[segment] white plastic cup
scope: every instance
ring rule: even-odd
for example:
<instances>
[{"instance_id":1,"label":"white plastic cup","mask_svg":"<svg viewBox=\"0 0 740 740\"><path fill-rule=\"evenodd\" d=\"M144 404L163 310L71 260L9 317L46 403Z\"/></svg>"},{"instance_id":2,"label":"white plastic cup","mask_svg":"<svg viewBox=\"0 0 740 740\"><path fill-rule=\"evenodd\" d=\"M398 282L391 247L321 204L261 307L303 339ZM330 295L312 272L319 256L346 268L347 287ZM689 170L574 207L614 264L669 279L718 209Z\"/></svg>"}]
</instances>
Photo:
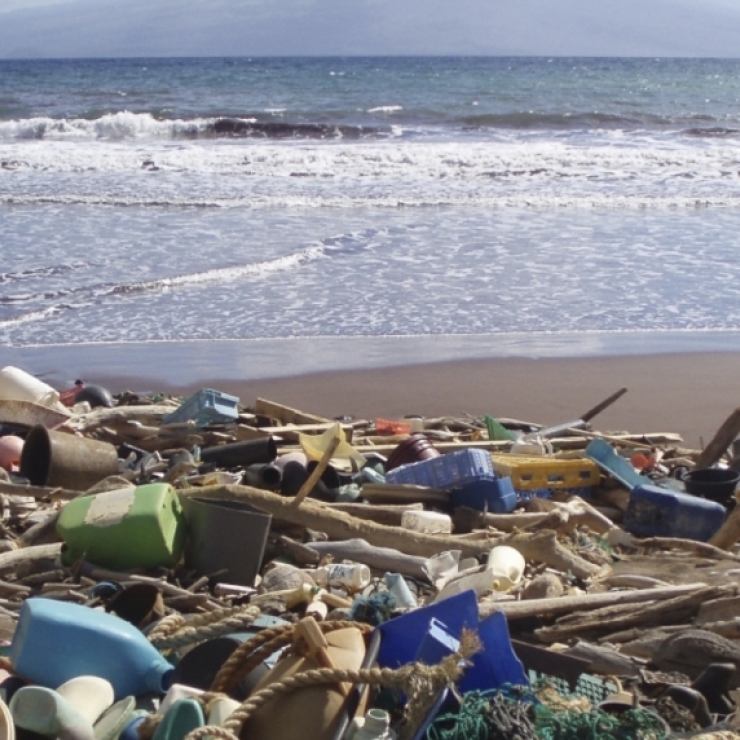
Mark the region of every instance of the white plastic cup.
<instances>
[{"instance_id":1,"label":"white plastic cup","mask_svg":"<svg viewBox=\"0 0 740 740\"><path fill-rule=\"evenodd\" d=\"M42 381L20 369L12 366L6 366L0 372L0 400L29 402L49 407L56 405L59 401L60 393Z\"/></svg>"},{"instance_id":2,"label":"white plastic cup","mask_svg":"<svg viewBox=\"0 0 740 740\"><path fill-rule=\"evenodd\" d=\"M430 534L450 534L452 530L452 521L449 515L436 512L411 510L403 512L401 521L402 527L415 531Z\"/></svg>"},{"instance_id":3,"label":"white plastic cup","mask_svg":"<svg viewBox=\"0 0 740 740\"><path fill-rule=\"evenodd\" d=\"M492 573L493 576L499 583L497 590L504 590L510 588L515 585L521 580L526 565L526 561L520 552L514 548L506 545L500 545L495 547L490 551L487 562L486 570Z\"/></svg>"}]
</instances>

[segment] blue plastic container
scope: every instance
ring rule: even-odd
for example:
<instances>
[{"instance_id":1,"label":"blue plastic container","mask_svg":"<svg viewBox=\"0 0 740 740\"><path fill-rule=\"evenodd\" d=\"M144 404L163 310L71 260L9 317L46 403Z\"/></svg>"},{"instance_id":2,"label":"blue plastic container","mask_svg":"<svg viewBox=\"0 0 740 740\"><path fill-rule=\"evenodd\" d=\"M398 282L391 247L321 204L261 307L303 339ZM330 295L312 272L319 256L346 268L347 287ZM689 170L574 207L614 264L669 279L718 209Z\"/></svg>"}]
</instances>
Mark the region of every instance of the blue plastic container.
<instances>
[{"instance_id":1,"label":"blue plastic container","mask_svg":"<svg viewBox=\"0 0 740 740\"><path fill-rule=\"evenodd\" d=\"M394 484L410 484L426 486L447 490L462 487L468 484L485 480L491 481L497 478L490 453L482 449L471 448L395 468L386 474L386 482Z\"/></svg>"},{"instance_id":2,"label":"blue plastic container","mask_svg":"<svg viewBox=\"0 0 740 740\"><path fill-rule=\"evenodd\" d=\"M29 598L23 605L10 650L10 658L16 673L31 682L54 689L72 678L84 675L98 676L109 681L114 689L116 700L129 696L138 696L149 693L164 694L169 687L173 668L138 629L126 621L108 613L76 604L41 598Z\"/></svg>"},{"instance_id":3,"label":"blue plastic container","mask_svg":"<svg viewBox=\"0 0 740 740\"><path fill-rule=\"evenodd\" d=\"M726 516L726 510L721 504L687 494L650 485L639 485L632 490L627 510L624 517L623 526L629 532L639 537L674 537L699 541L707 541L719 530Z\"/></svg>"},{"instance_id":4,"label":"blue plastic container","mask_svg":"<svg viewBox=\"0 0 740 740\"><path fill-rule=\"evenodd\" d=\"M183 402L180 407L163 419L163 424L182 423L192 420L197 428L210 424L223 424L235 421L238 416L237 404L240 398L212 389L204 388Z\"/></svg>"},{"instance_id":5,"label":"blue plastic container","mask_svg":"<svg viewBox=\"0 0 740 740\"><path fill-rule=\"evenodd\" d=\"M464 506L470 508L493 513L509 513L517 506L518 498L510 477L507 476L493 480L480 480L468 484L451 492L451 500L453 507Z\"/></svg>"}]
</instances>

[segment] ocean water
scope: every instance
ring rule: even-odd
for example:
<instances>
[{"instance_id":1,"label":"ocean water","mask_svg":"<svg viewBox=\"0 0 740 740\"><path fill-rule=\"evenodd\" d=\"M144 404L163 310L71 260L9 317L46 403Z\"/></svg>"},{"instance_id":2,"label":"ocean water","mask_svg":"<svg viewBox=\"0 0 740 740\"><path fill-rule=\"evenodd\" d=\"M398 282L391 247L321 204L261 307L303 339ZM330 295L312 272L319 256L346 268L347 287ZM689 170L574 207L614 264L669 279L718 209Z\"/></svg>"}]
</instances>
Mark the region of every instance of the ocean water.
<instances>
[{"instance_id":1,"label":"ocean water","mask_svg":"<svg viewBox=\"0 0 740 740\"><path fill-rule=\"evenodd\" d=\"M180 378L186 365L223 378L226 364L242 377L470 356L594 354L740 348L740 60L507 58L358 58L0 61L0 356L40 373L74 374L132 357L138 345L164 348L179 359L145 371Z\"/></svg>"}]
</instances>

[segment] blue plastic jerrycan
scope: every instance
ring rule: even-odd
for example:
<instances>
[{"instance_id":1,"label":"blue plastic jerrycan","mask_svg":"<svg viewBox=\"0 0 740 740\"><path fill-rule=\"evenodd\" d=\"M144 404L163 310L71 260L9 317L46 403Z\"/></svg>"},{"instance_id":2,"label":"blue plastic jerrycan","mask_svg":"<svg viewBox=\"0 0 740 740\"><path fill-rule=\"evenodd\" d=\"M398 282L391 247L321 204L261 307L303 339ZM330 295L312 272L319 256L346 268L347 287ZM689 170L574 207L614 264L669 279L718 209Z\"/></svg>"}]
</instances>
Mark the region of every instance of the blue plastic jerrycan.
<instances>
[{"instance_id":1,"label":"blue plastic jerrycan","mask_svg":"<svg viewBox=\"0 0 740 740\"><path fill-rule=\"evenodd\" d=\"M169 687L173 668L137 628L114 615L80 605L42 598L29 598L23 605L11 645L10 658L17 674L34 683L51 688L59 686L73 678L84 675L98 676L109 681L113 687L116 699L150 693L164 694Z\"/></svg>"}]
</instances>

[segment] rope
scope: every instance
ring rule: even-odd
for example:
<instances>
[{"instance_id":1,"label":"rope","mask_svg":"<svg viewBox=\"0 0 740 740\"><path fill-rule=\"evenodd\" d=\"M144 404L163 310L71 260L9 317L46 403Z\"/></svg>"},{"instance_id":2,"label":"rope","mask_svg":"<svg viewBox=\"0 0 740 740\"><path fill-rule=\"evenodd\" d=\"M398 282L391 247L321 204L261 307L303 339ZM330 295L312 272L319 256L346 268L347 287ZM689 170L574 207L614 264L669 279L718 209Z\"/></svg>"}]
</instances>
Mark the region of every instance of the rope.
<instances>
[{"instance_id":1,"label":"rope","mask_svg":"<svg viewBox=\"0 0 740 740\"><path fill-rule=\"evenodd\" d=\"M211 691L229 692L247 675L273 653L293 642L294 624L290 624L263 630L239 646L224 663L215 677L211 687ZM357 628L365 635L375 629L370 625L349 621L329 621L317 623L323 633L349 628Z\"/></svg>"},{"instance_id":2,"label":"rope","mask_svg":"<svg viewBox=\"0 0 740 740\"><path fill-rule=\"evenodd\" d=\"M246 606L219 609L205 614L199 615L188 621L181 615L177 614L164 618L150 634L148 639L154 647L160 650L176 648L185 646L215 638L250 626L261 612L257 606Z\"/></svg>"},{"instance_id":3,"label":"rope","mask_svg":"<svg viewBox=\"0 0 740 740\"><path fill-rule=\"evenodd\" d=\"M153 713L147 715L137 728L137 735L140 740L151 740L158 726L165 717L157 713ZM231 698L222 693L214 692L205 692L192 698L200 703L203 709L204 716L208 716L211 704L218 699L227 699Z\"/></svg>"},{"instance_id":4,"label":"rope","mask_svg":"<svg viewBox=\"0 0 740 740\"><path fill-rule=\"evenodd\" d=\"M407 717L423 717L435 700L440 689L458 678L464 669L462 663L465 656L462 652L447 657L438 665L409 664L398 669L383 668L351 669L324 668L309 670L266 686L248 698L231 714L223 727L207 726L195 729L186 736L184 740L203 740L210 736L217 736L223 740L239 740L239 734L244 723L253 713L271 700L300 688L341 683L380 685L401 690L408 695ZM402 740L415 730L416 723L409 721L406 733L401 736Z\"/></svg>"}]
</instances>

